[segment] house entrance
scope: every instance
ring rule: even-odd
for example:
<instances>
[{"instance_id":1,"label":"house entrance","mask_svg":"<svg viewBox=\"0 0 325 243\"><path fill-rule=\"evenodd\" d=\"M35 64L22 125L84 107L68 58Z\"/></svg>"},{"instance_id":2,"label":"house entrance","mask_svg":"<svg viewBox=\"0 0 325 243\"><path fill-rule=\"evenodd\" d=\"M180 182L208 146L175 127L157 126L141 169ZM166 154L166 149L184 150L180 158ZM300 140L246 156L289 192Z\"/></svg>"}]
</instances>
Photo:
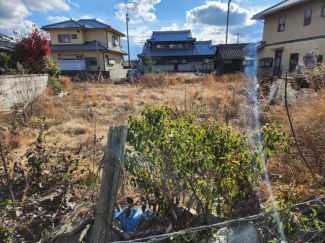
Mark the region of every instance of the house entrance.
<instances>
[{"instance_id":1,"label":"house entrance","mask_svg":"<svg viewBox=\"0 0 325 243\"><path fill-rule=\"evenodd\" d=\"M178 72L178 64L174 64L174 72Z\"/></svg>"},{"instance_id":2,"label":"house entrance","mask_svg":"<svg viewBox=\"0 0 325 243\"><path fill-rule=\"evenodd\" d=\"M274 68L273 76L277 76L281 75L282 71L281 67L282 51L283 50L280 50L275 52Z\"/></svg>"}]
</instances>

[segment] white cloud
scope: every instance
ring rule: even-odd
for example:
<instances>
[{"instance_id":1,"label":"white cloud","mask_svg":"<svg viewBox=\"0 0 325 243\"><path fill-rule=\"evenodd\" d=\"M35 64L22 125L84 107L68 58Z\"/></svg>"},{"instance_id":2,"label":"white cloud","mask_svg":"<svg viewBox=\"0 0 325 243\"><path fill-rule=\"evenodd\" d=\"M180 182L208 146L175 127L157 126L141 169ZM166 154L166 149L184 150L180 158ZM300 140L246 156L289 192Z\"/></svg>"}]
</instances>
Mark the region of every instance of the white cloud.
<instances>
[{"instance_id":1,"label":"white cloud","mask_svg":"<svg viewBox=\"0 0 325 243\"><path fill-rule=\"evenodd\" d=\"M145 43L147 39L149 39L152 33L152 31L147 27L145 26L130 30L129 33L130 39L130 43L136 45L141 46Z\"/></svg>"},{"instance_id":2,"label":"white cloud","mask_svg":"<svg viewBox=\"0 0 325 243\"><path fill-rule=\"evenodd\" d=\"M194 8L186 12L186 18L189 23L198 24L203 24L215 26L225 26L226 24L227 17L228 3L224 2L216 1L207 1L204 5ZM245 9L234 3L230 4L230 20L229 22L230 26L237 26L250 25L254 23L250 19L252 14L249 10Z\"/></svg>"},{"instance_id":3,"label":"white cloud","mask_svg":"<svg viewBox=\"0 0 325 243\"><path fill-rule=\"evenodd\" d=\"M0 0L0 29L3 30L10 30L15 29L24 28L25 24L24 22L24 18L30 15L30 13L25 6L20 0L11 1L5 0Z\"/></svg>"},{"instance_id":4,"label":"white cloud","mask_svg":"<svg viewBox=\"0 0 325 243\"><path fill-rule=\"evenodd\" d=\"M47 19L48 21L54 23L61 22L69 20L69 18L64 16L48 16Z\"/></svg>"},{"instance_id":5,"label":"white cloud","mask_svg":"<svg viewBox=\"0 0 325 243\"><path fill-rule=\"evenodd\" d=\"M63 0L45 0L47 1L41 0L22 0L26 7L31 10L36 11L40 11L57 10L69 11L70 10L70 6Z\"/></svg>"},{"instance_id":6,"label":"white cloud","mask_svg":"<svg viewBox=\"0 0 325 243\"><path fill-rule=\"evenodd\" d=\"M67 0L68 3L74 6L79 8L79 4L71 0Z\"/></svg>"},{"instance_id":7,"label":"white cloud","mask_svg":"<svg viewBox=\"0 0 325 243\"><path fill-rule=\"evenodd\" d=\"M134 1L130 3L126 6L126 4L125 3L121 3L114 6L119 10L115 13L116 18L122 21L125 21L125 15L128 7L129 13L130 15L134 17L134 19L133 20L131 16L131 23L138 23L143 21L147 21L151 22L156 21L157 17L153 12L155 9L155 5L156 5L162 1L160 0L134 0Z\"/></svg>"}]
</instances>

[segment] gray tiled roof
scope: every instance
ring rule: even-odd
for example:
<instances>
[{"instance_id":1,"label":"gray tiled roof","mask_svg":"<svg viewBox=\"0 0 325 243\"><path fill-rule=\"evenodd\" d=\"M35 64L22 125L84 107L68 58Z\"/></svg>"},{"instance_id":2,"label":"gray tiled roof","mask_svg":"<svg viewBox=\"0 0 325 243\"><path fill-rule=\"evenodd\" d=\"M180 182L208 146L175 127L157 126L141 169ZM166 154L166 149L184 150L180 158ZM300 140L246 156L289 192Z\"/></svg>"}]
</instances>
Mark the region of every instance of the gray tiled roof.
<instances>
[{"instance_id":1,"label":"gray tiled roof","mask_svg":"<svg viewBox=\"0 0 325 243\"><path fill-rule=\"evenodd\" d=\"M257 20L264 19L265 16L270 14L284 9L289 8L293 6L301 4L310 0L285 0L257 14L251 18Z\"/></svg>"},{"instance_id":2,"label":"gray tiled roof","mask_svg":"<svg viewBox=\"0 0 325 243\"><path fill-rule=\"evenodd\" d=\"M224 44L218 45L218 48L216 54L218 59L245 59L245 53L244 48L251 44L243 43L241 44Z\"/></svg>"},{"instance_id":3,"label":"gray tiled roof","mask_svg":"<svg viewBox=\"0 0 325 243\"><path fill-rule=\"evenodd\" d=\"M171 50L150 50L148 47L148 43L145 44L143 49L143 53L137 56L143 57L147 56L148 57L165 57L190 56L214 56L217 49L217 45L212 45L211 41L199 41L194 44L193 49L187 49L181 50L177 49Z\"/></svg>"},{"instance_id":4,"label":"gray tiled roof","mask_svg":"<svg viewBox=\"0 0 325 243\"><path fill-rule=\"evenodd\" d=\"M84 28L84 26L76 21L71 19L70 20L62 22L52 24L44 26L42 26L42 29L55 29L59 28L59 29L63 28L61 29L70 28Z\"/></svg>"},{"instance_id":5,"label":"gray tiled roof","mask_svg":"<svg viewBox=\"0 0 325 243\"><path fill-rule=\"evenodd\" d=\"M101 22L95 19L82 19L76 20L70 19L70 20L62 22L52 24L48 25L42 27L42 29L48 30L53 29L68 29L77 28L96 29L110 29L121 34L122 36L126 36L124 34L112 28L111 26Z\"/></svg>"},{"instance_id":6,"label":"gray tiled roof","mask_svg":"<svg viewBox=\"0 0 325 243\"><path fill-rule=\"evenodd\" d=\"M97 50L95 42L86 42L83 44L66 44L54 45L50 45L51 52L52 51L87 51L85 50L95 51ZM107 47L99 43L98 44L98 49L99 51L106 50L116 52L123 54L127 54L126 53L122 51L118 51Z\"/></svg>"},{"instance_id":7,"label":"gray tiled roof","mask_svg":"<svg viewBox=\"0 0 325 243\"><path fill-rule=\"evenodd\" d=\"M8 41L13 40L13 38L6 35L0 33L0 42L1 40Z\"/></svg>"},{"instance_id":8,"label":"gray tiled roof","mask_svg":"<svg viewBox=\"0 0 325 243\"><path fill-rule=\"evenodd\" d=\"M153 31L153 33L150 40L149 38L148 40L149 42L156 41L156 42L173 41L195 41L196 39L191 37L191 31L189 30L183 30L181 31Z\"/></svg>"}]
</instances>

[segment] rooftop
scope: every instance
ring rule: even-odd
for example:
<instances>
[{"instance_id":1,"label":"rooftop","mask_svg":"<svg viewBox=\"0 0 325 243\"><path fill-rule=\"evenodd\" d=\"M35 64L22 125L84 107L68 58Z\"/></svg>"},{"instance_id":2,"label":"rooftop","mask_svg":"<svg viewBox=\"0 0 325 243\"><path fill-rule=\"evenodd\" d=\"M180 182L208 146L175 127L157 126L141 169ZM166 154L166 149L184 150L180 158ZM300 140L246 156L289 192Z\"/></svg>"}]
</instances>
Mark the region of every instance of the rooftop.
<instances>
[{"instance_id":1,"label":"rooftop","mask_svg":"<svg viewBox=\"0 0 325 243\"><path fill-rule=\"evenodd\" d=\"M72 19L65 21L48 25L42 27L42 29L46 30L57 29L71 29L75 28L92 29L110 29L114 31L119 33L121 36L125 36L124 34L112 28L111 26L101 22L95 19L83 19L75 20Z\"/></svg>"},{"instance_id":2,"label":"rooftop","mask_svg":"<svg viewBox=\"0 0 325 243\"><path fill-rule=\"evenodd\" d=\"M255 14L252 18L252 19L257 20L262 20L268 15L285 9L301 4L305 2L311 1L309 0L285 0L259 13Z\"/></svg>"},{"instance_id":3,"label":"rooftop","mask_svg":"<svg viewBox=\"0 0 325 243\"><path fill-rule=\"evenodd\" d=\"M61 45L63 44L57 45L50 45L51 52L52 51L84 51L86 50L95 51L97 50L96 43L94 42L86 42L83 44L71 44ZM102 51L104 50L111 51L123 54L125 55L126 53L122 51L118 51L107 47L99 43L98 44L98 50Z\"/></svg>"},{"instance_id":4,"label":"rooftop","mask_svg":"<svg viewBox=\"0 0 325 243\"><path fill-rule=\"evenodd\" d=\"M192 39L191 31L189 30L182 30L180 31L153 31L153 33L150 40L149 38L147 41L150 42L156 42L175 41L194 41L197 39L193 38Z\"/></svg>"},{"instance_id":5,"label":"rooftop","mask_svg":"<svg viewBox=\"0 0 325 243\"><path fill-rule=\"evenodd\" d=\"M145 43L142 54L137 55L140 57L167 57L192 56L214 56L217 49L217 45L212 45L212 41L197 41L196 43L195 41L193 48L191 49L186 49L182 50L178 49L170 50L151 50L148 45L148 43Z\"/></svg>"},{"instance_id":6,"label":"rooftop","mask_svg":"<svg viewBox=\"0 0 325 243\"><path fill-rule=\"evenodd\" d=\"M216 53L218 59L241 59L241 60L245 59L245 52L244 48L251 44L246 43L242 43L240 44L222 44L218 45L218 49Z\"/></svg>"}]
</instances>

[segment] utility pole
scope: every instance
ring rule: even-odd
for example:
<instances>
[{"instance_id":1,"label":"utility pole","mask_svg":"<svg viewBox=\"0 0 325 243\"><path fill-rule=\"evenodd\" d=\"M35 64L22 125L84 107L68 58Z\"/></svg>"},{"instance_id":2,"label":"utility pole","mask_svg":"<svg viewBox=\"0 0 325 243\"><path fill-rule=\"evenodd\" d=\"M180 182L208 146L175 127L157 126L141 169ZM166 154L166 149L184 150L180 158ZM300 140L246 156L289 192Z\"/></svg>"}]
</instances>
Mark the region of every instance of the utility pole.
<instances>
[{"instance_id":1,"label":"utility pole","mask_svg":"<svg viewBox=\"0 0 325 243\"><path fill-rule=\"evenodd\" d=\"M128 53L128 65L129 69L131 67L130 62L130 54L129 39L129 32L128 28L129 20L129 13L128 6L129 0L126 0L126 9L127 7L126 20L127 33L127 37Z\"/></svg>"},{"instance_id":2,"label":"utility pole","mask_svg":"<svg viewBox=\"0 0 325 243\"><path fill-rule=\"evenodd\" d=\"M237 44L239 44L239 41L240 37L244 36L243 35L242 33L238 33L236 34L237 36Z\"/></svg>"},{"instance_id":3,"label":"utility pole","mask_svg":"<svg viewBox=\"0 0 325 243\"><path fill-rule=\"evenodd\" d=\"M229 22L229 16L230 8L231 0L228 1L228 5L227 20L226 35L226 44L228 44L228 36Z\"/></svg>"},{"instance_id":4,"label":"utility pole","mask_svg":"<svg viewBox=\"0 0 325 243\"><path fill-rule=\"evenodd\" d=\"M127 32L127 38L128 52L128 63L129 69L131 65L130 64L130 52L129 41L129 37L128 22L129 22L128 13L126 14L126 18Z\"/></svg>"}]
</instances>

